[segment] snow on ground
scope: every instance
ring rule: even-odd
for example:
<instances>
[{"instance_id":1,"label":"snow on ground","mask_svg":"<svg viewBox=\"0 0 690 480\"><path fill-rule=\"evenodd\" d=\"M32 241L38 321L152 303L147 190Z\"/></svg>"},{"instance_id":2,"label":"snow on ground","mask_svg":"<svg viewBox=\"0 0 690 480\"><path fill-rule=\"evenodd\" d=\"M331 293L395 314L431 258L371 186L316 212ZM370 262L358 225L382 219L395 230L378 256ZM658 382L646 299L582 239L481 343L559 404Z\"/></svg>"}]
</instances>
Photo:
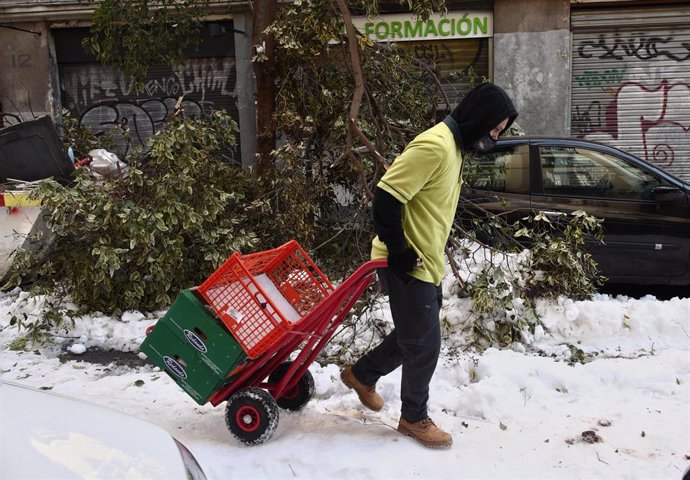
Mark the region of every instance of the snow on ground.
<instances>
[{"instance_id":1,"label":"snow on ground","mask_svg":"<svg viewBox=\"0 0 690 480\"><path fill-rule=\"evenodd\" d=\"M136 351L146 328L165 312L146 315L128 311L118 319L97 313L80 318L56 346L35 351L15 351L8 348L18 333L9 323L11 316L41 309L26 293L17 291L0 297L0 367L3 378L103 404L158 424L185 443L196 456L210 479L406 479L467 478L500 479L680 479L690 463L690 298L661 301L649 296L639 299L598 295L588 301L542 301L536 306L544 324L522 348L443 354L431 385L430 415L443 428L451 432L455 442L451 450L428 450L395 432L399 413L400 371L380 380L378 387L387 404L378 414L363 409L355 394L340 383L338 365L311 366L316 386L316 397L300 412L281 411L279 427L271 440L258 447L244 447L231 437L224 424L224 407L198 406L165 374L151 366L132 368L59 359L65 350L76 354L94 348ZM467 318L469 301L448 295L444 308L446 317ZM568 363L570 344L591 355L588 363Z\"/></svg>"}]
</instances>

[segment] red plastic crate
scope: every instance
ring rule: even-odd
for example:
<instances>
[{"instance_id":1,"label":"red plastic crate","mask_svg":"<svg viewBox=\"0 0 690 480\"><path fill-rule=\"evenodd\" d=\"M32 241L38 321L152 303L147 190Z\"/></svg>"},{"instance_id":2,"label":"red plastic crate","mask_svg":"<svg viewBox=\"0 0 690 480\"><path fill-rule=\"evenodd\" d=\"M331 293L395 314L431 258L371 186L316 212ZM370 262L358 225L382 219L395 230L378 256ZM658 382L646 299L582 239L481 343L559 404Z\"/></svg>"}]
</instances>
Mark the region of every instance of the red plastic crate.
<instances>
[{"instance_id":1,"label":"red plastic crate","mask_svg":"<svg viewBox=\"0 0 690 480\"><path fill-rule=\"evenodd\" d=\"M215 311L219 318L228 328L250 358L255 358L273 346L298 325L301 318L335 289L296 241L293 240L275 249L246 255L235 253L202 284L198 287L198 291Z\"/></svg>"}]
</instances>

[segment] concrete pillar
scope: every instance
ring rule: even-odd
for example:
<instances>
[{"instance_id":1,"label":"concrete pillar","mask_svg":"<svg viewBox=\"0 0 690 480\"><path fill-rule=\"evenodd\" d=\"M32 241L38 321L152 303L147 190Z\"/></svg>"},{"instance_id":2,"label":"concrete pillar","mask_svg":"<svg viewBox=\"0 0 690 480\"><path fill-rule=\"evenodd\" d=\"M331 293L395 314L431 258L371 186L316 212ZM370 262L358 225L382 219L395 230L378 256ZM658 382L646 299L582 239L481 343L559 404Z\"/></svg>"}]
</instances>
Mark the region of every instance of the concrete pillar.
<instances>
[{"instance_id":1,"label":"concrete pillar","mask_svg":"<svg viewBox=\"0 0 690 480\"><path fill-rule=\"evenodd\" d=\"M557 136L569 136L570 84L570 33L569 29L570 7L568 0L494 0L494 82L506 90L514 101L519 113L517 122L528 135Z\"/></svg>"},{"instance_id":2,"label":"concrete pillar","mask_svg":"<svg viewBox=\"0 0 690 480\"><path fill-rule=\"evenodd\" d=\"M39 116L51 115L53 111L51 92L53 74L49 52L50 37L44 22L32 22L30 23L16 23L11 25L23 30L0 28L0 102L4 116L4 125L16 123L8 114L14 114L21 120L30 120Z\"/></svg>"}]
</instances>

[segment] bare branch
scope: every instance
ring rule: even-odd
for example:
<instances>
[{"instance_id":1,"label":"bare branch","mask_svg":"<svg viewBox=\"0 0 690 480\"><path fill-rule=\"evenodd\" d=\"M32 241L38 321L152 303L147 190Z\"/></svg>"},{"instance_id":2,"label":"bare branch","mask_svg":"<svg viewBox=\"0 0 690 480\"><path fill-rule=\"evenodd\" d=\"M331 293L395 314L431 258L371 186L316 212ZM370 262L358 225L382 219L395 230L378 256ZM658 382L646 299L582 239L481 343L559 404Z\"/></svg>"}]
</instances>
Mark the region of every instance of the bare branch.
<instances>
[{"instance_id":1,"label":"bare branch","mask_svg":"<svg viewBox=\"0 0 690 480\"><path fill-rule=\"evenodd\" d=\"M355 84L349 116L351 124L358 117L362 99L364 92L364 79L356 34L352 19L346 0L330 0L336 2L337 7L343 19L345 26L348 50L350 58L350 64Z\"/></svg>"},{"instance_id":2,"label":"bare branch","mask_svg":"<svg viewBox=\"0 0 690 480\"><path fill-rule=\"evenodd\" d=\"M388 163L385 159L379 152L376 147L366 136L359 126L355 122L351 117L350 119L350 128L368 149L369 151L375 158L383 168L384 170L388 170Z\"/></svg>"},{"instance_id":3,"label":"bare branch","mask_svg":"<svg viewBox=\"0 0 690 480\"><path fill-rule=\"evenodd\" d=\"M438 70L427 63L420 60L412 56L412 62L430 74L437 86L439 91L443 97L443 98L448 109L450 110L451 107L449 99L442 86L440 79L441 76Z\"/></svg>"},{"instance_id":4,"label":"bare branch","mask_svg":"<svg viewBox=\"0 0 690 480\"><path fill-rule=\"evenodd\" d=\"M365 174L364 169L361 163L361 160L357 157L351 148L347 153L348 156L353 162L357 167L358 172L360 177L360 183L363 190L368 200L373 200L373 194L368 186L367 181Z\"/></svg>"},{"instance_id":5,"label":"bare branch","mask_svg":"<svg viewBox=\"0 0 690 480\"><path fill-rule=\"evenodd\" d=\"M446 244L445 250L447 258L448 256L450 266L453 273L460 286L463 290L466 289L466 284L462 278L460 277L460 273L456 262L449 247Z\"/></svg>"}]
</instances>

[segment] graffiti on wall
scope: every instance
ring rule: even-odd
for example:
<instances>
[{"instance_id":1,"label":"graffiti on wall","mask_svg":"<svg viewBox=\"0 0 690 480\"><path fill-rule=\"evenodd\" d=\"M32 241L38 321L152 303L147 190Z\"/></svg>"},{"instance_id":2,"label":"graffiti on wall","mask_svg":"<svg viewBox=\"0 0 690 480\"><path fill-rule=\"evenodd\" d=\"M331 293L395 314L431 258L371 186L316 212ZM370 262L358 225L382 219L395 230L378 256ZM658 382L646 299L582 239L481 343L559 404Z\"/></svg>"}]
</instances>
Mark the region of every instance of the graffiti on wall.
<instances>
[{"instance_id":1,"label":"graffiti on wall","mask_svg":"<svg viewBox=\"0 0 690 480\"><path fill-rule=\"evenodd\" d=\"M127 133L118 147L122 148L124 153L134 147L146 145L147 139L164 127L179 106L186 117L193 118L209 115L220 109L236 111L235 61L232 57L188 59L184 64L170 67L157 67L152 69L142 91L136 92L132 81L122 73L101 65L66 65L62 67L62 96L63 106L72 112L83 125L87 125L98 135L118 129Z\"/></svg>"},{"instance_id":2,"label":"graffiti on wall","mask_svg":"<svg viewBox=\"0 0 690 480\"><path fill-rule=\"evenodd\" d=\"M580 42L576 50L579 57L584 58L590 58L622 60L627 57L633 57L643 61L664 58L679 62L690 59L690 44L682 43L680 49L675 48L673 36L660 36L630 35L624 36L618 33L612 35L600 34L597 40L584 40Z\"/></svg>"},{"instance_id":3,"label":"graffiti on wall","mask_svg":"<svg viewBox=\"0 0 690 480\"><path fill-rule=\"evenodd\" d=\"M586 70L580 75L575 75L574 79L578 86L583 87L599 87L619 84L623 79L628 66L626 64L621 68L611 68L603 70Z\"/></svg>"},{"instance_id":4,"label":"graffiti on wall","mask_svg":"<svg viewBox=\"0 0 690 480\"><path fill-rule=\"evenodd\" d=\"M594 101L585 109L576 108L573 117L573 128L579 129L582 137L610 144L626 145L626 150L635 155L664 167L671 167L677 157L675 147L688 142L690 133L690 84L684 83L671 84L664 79L656 88L650 88L637 82L624 82L616 91L611 102L603 109L599 101ZM644 100L645 112L640 112L638 106Z\"/></svg>"},{"instance_id":5,"label":"graffiti on wall","mask_svg":"<svg viewBox=\"0 0 690 480\"><path fill-rule=\"evenodd\" d=\"M690 71L690 44L675 39L672 35L602 34L593 39L580 40L574 47L573 99L571 109L571 131L574 136L598 141L619 147L641 158L666 168L671 172L690 169L679 160L690 154L690 84L686 80Z\"/></svg>"},{"instance_id":6,"label":"graffiti on wall","mask_svg":"<svg viewBox=\"0 0 690 480\"><path fill-rule=\"evenodd\" d=\"M88 107L79 117L80 123L90 126L97 136L110 132L112 128L117 128L127 132L134 146L144 145L149 137L162 128L175 112L178 98L172 97L166 97L147 100L104 100L98 101ZM186 116L192 118L197 118L208 112L212 111L212 106L204 108L203 104L192 101L184 100L179 104Z\"/></svg>"}]
</instances>

